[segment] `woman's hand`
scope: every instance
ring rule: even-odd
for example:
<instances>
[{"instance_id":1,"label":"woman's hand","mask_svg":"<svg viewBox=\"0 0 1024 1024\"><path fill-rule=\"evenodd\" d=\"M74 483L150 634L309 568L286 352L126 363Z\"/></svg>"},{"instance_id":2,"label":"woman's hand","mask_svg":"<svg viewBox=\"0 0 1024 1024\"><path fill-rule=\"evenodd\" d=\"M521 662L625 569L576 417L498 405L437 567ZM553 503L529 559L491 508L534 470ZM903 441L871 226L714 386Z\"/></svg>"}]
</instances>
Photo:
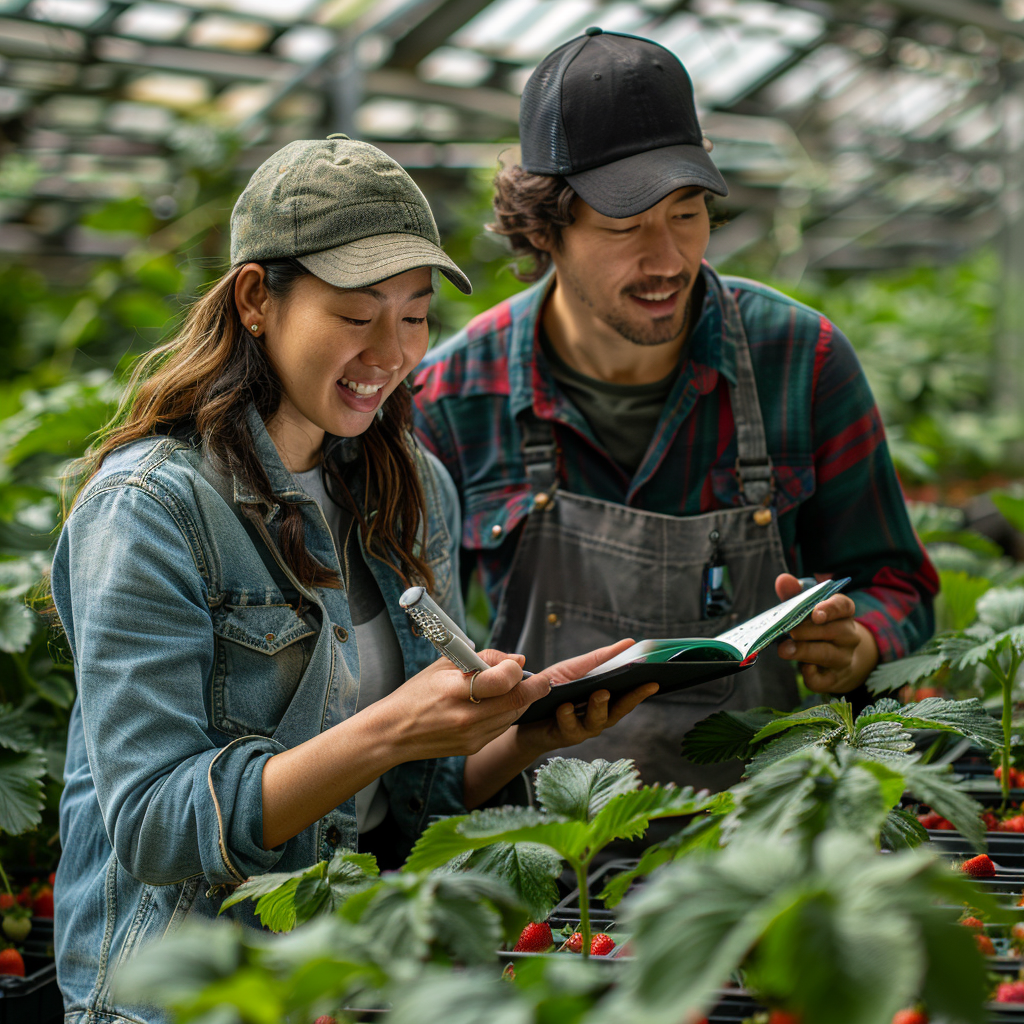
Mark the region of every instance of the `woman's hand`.
<instances>
[{"instance_id":1,"label":"woman's hand","mask_svg":"<svg viewBox=\"0 0 1024 1024\"><path fill-rule=\"evenodd\" d=\"M414 676L388 696L368 708L381 732L401 747L403 761L475 753L509 728L529 704L548 693L551 681L545 673L523 679L522 665L525 659L520 655L509 655L493 650L483 650L479 656L492 667L478 673L472 680L474 702L470 700L471 675L462 673L447 658L441 658Z\"/></svg>"},{"instance_id":2,"label":"woman's hand","mask_svg":"<svg viewBox=\"0 0 1024 1024\"><path fill-rule=\"evenodd\" d=\"M843 594L836 594L815 606L810 616L790 632L791 639L782 641L777 649L781 658L798 660L805 685L813 692L839 694L848 693L862 683L876 666L879 659L877 645L871 632L854 618L855 606L851 598ZM801 589L800 581L790 574L782 574L776 580L775 586L778 597L783 601L797 595Z\"/></svg>"},{"instance_id":3,"label":"woman's hand","mask_svg":"<svg viewBox=\"0 0 1024 1024\"><path fill-rule=\"evenodd\" d=\"M532 753L531 760L547 751L575 745L601 734L604 730L613 726L638 706L643 700L657 692L659 684L651 682L643 685L611 701L610 691L601 689L593 692L589 699L585 715L578 716L572 703L559 705L554 718L517 727L517 741L523 750ZM619 654L633 643L631 639L625 639L614 644L559 663L544 670L532 678L544 677L554 685L577 679Z\"/></svg>"}]
</instances>

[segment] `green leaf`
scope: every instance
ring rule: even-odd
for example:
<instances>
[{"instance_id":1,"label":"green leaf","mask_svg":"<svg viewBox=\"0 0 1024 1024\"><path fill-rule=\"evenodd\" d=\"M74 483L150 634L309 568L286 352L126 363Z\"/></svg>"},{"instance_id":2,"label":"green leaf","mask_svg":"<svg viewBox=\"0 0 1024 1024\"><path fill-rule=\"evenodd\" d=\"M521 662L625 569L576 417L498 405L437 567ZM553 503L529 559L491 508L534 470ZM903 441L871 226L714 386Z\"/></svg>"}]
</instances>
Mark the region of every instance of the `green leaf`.
<instances>
[{"instance_id":1,"label":"green leaf","mask_svg":"<svg viewBox=\"0 0 1024 1024\"><path fill-rule=\"evenodd\" d=\"M50 703L62 709L69 709L74 702L75 696L74 688L66 677L58 673L52 673L40 679L34 681L35 689Z\"/></svg>"},{"instance_id":2,"label":"green leaf","mask_svg":"<svg viewBox=\"0 0 1024 1024\"><path fill-rule=\"evenodd\" d=\"M936 613L944 628L955 630L961 630L971 625L977 618L976 602L992 585L990 580L960 571L941 570L940 574L940 593L941 609Z\"/></svg>"},{"instance_id":3,"label":"green leaf","mask_svg":"<svg viewBox=\"0 0 1024 1024\"><path fill-rule=\"evenodd\" d=\"M890 662L881 664L875 668L866 681L867 689L874 694L885 693L898 689L904 685L916 683L931 676L949 661L948 656L941 651L933 650L926 653L921 653Z\"/></svg>"},{"instance_id":4,"label":"green leaf","mask_svg":"<svg viewBox=\"0 0 1024 1024\"><path fill-rule=\"evenodd\" d=\"M977 603L978 619L997 633L1024 625L1024 587L1007 588L1003 587L994 587L980 597Z\"/></svg>"},{"instance_id":5,"label":"green leaf","mask_svg":"<svg viewBox=\"0 0 1024 1024\"><path fill-rule=\"evenodd\" d=\"M0 831L15 835L33 828L40 823L43 804L43 790L41 782L46 773L46 759L42 752L33 749L23 753L0 748Z\"/></svg>"},{"instance_id":6,"label":"green leaf","mask_svg":"<svg viewBox=\"0 0 1024 1024\"><path fill-rule=\"evenodd\" d=\"M562 870L562 859L545 845L523 842L514 844L500 843L473 852L465 862L464 868L499 878L509 886L529 913L531 920L539 922L545 920L559 899L557 882Z\"/></svg>"},{"instance_id":7,"label":"green leaf","mask_svg":"<svg viewBox=\"0 0 1024 1024\"><path fill-rule=\"evenodd\" d=\"M22 709L15 710L12 704L0 704L0 747L4 747L17 752L24 752L35 749L37 746L32 728L25 721Z\"/></svg>"},{"instance_id":8,"label":"green leaf","mask_svg":"<svg viewBox=\"0 0 1024 1024\"><path fill-rule=\"evenodd\" d=\"M904 756L914 749L912 735L905 729L903 724L895 720L872 721L859 727L851 743L855 748L863 751L870 756L880 758Z\"/></svg>"},{"instance_id":9,"label":"green leaf","mask_svg":"<svg viewBox=\"0 0 1024 1024\"><path fill-rule=\"evenodd\" d=\"M916 798L942 815L978 850L985 850L985 827L980 818L983 809L981 805L960 789L951 779L951 765L923 765L916 762L916 758L908 758L908 764L901 764L900 769L906 781L907 790Z\"/></svg>"},{"instance_id":10,"label":"green leaf","mask_svg":"<svg viewBox=\"0 0 1024 1024\"><path fill-rule=\"evenodd\" d=\"M611 763L601 759L588 762L573 758L556 757L551 759L536 772L536 791L538 800L545 813L576 821L589 822L615 796L638 789L640 785L640 776L632 760L622 759Z\"/></svg>"},{"instance_id":11,"label":"green leaf","mask_svg":"<svg viewBox=\"0 0 1024 1024\"><path fill-rule=\"evenodd\" d=\"M892 851L915 848L928 840L928 834L926 830L912 813L902 808L892 808L882 826L881 833L881 840L883 848Z\"/></svg>"},{"instance_id":12,"label":"green leaf","mask_svg":"<svg viewBox=\"0 0 1024 1024\"><path fill-rule=\"evenodd\" d=\"M858 731L872 723L884 721L901 723L905 728L949 731L968 737L982 746L991 747L1002 745L1002 734L999 722L991 717L977 698L960 701L955 701L932 697L915 703L900 705L894 701L879 701L865 709L858 717L855 724Z\"/></svg>"},{"instance_id":13,"label":"green leaf","mask_svg":"<svg viewBox=\"0 0 1024 1024\"><path fill-rule=\"evenodd\" d=\"M633 792L620 794L607 803L592 821L587 838L587 847L592 855L613 840L635 838L643 835L651 820L695 814L716 804L718 797L709 795L705 790L695 795L691 786L678 789L671 787L646 787Z\"/></svg>"},{"instance_id":14,"label":"green leaf","mask_svg":"<svg viewBox=\"0 0 1024 1024\"><path fill-rule=\"evenodd\" d=\"M747 766L746 775L752 776L780 761L791 756L814 748L829 749L847 736L845 727L837 727L824 732L818 726L803 726L794 728L765 745Z\"/></svg>"},{"instance_id":15,"label":"green leaf","mask_svg":"<svg viewBox=\"0 0 1024 1024\"><path fill-rule=\"evenodd\" d=\"M19 600L4 599L4 594L0 594L0 651L11 653L20 653L27 648L39 624L39 618Z\"/></svg>"},{"instance_id":16,"label":"green leaf","mask_svg":"<svg viewBox=\"0 0 1024 1024\"><path fill-rule=\"evenodd\" d=\"M1011 524L1017 531L1024 532L1024 497L1015 496L1003 491L990 491L989 496L999 511Z\"/></svg>"},{"instance_id":17,"label":"green leaf","mask_svg":"<svg viewBox=\"0 0 1024 1024\"><path fill-rule=\"evenodd\" d=\"M706 764L738 758L747 759L753 751L751 740L766 724L774 719L778 713L768 708L756 708L746 711L721 711L707 717L699 722L687 733L682 742L682 754L695 764Z\"/></svg>"},{"instance_id":18,"label":"green leaf","mask_svg":"<svg viewBox=\"0 0 1024 1024\"><path fill-rule=\"evenodd\" d=\"M764 726L752 739L752 743L762 742L783 731L798 726L813 726L827 731L841 726L850 737L853 733L852 707L843 699L830 701L828 704L818 705L780 717Z\"/></svg>"}]
</instances>

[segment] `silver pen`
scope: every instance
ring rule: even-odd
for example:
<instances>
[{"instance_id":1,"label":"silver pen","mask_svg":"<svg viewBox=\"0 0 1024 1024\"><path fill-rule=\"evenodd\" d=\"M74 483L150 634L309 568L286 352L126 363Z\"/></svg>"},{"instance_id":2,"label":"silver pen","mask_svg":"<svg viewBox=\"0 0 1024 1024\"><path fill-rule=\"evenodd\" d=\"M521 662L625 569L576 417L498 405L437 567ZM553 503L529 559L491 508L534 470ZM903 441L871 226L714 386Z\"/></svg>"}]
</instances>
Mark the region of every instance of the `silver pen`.
<instances>
[{"instance_id":1,"label":"silver pen","mask_svg":"<svg viewBox=\"0 0 1024 1024\"><path fill-rule=\"evenodd\" d=\"M400 598L400 605L438 651L450 660L465 674L491 667L476 654L473 642L445 612L440 608L423 587L417 586L406 590Z\"/></svg>"},{"instance_id":2,"label":"silver pen","mask_svg":"<svg viewBox=\"0 0 1024 1024\"><path fill-rule=\"evenodd\" d=\"M476 654L474 643L431 597L422 586L411 587L403 593L398 603L422 630L425 636L441 654L448 658L464 673L473 672L491 667ZM524 669L521 678L529 678L533 673Z\"/></svg>"}]
</instances>

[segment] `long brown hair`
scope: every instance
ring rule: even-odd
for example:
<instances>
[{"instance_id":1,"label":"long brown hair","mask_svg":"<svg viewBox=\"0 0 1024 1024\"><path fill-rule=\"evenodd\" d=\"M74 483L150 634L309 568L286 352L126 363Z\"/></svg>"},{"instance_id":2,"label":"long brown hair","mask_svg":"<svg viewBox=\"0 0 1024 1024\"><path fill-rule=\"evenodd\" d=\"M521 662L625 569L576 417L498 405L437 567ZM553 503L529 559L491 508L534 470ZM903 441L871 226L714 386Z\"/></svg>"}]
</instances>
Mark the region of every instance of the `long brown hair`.
<instances>
[{"instance_id":1,"label":"long brown hair","mask_svg":"<svg viewBox=\"0 0 1024 1024\"><path fill-rule=\"evenodd\" d=\"M315 560L306 547L300 505L273 493L267 473L259 459L244 413L251 402L265 422L277 409L284 391L261 340L243 329L235 304L234 289L241 265L233 268L188 309L178 333L169 341L146 354L136 363L117 413L78 466L76 499L113 449L142 438L172 433L199 441L222 470L239 475L261 500L281 507L278 541L281 553L296 577L306 586L339 588L342 584L337 572ZM426 523L425 499L413 452L411 391L404 382L385 401L382 413L360 437L366 480L365 508L359 508L337 465L331 459L322 463L322 470L334 483L330 490L356 516L366 551L392 567L406 582L433 587L433 576L416 543ZM275 299L284 299L300 276L310 273L294 259L264 261L266 291ZM257 506L242 506L248 516L258 515Z\"/></svg>"}]
</instances>

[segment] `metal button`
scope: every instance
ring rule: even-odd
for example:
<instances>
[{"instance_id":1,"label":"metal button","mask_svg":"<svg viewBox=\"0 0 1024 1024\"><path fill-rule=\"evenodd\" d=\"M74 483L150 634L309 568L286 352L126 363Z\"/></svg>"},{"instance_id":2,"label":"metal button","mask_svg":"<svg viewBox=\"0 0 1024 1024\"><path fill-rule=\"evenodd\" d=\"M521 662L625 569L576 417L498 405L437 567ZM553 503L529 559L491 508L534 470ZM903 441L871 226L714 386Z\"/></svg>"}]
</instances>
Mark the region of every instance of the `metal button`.
<instances>
[{"instance_id":1,"label":"metal button","mask_svg":"<svg viewBox=\"0 0 1024 1024\"><path fill-rule=\"evenodd\" d=\"M552 612L548 614L547 619L548 623L554 626L556 626L560 624L559 616L556 613Z\"/></svg>"},{"instance_id":2,"label":"metal button","mask_svg":"<svg viewBox=\"0 0 1024 1024\"><path fill-rule=\"evenodd\" d=\"M491 534L493 538L497 539L502 535L503 531L503 527L499 524L494 524L491 529Z\"/></svg>"},{"instance_id":3,"label":"metal button","mask_svg":"<svg viewBox=\"0 0 1024 1024\"><path fill-rule=\"evenodd\" d=\"M758 508L753 515L753 519L756 524L763 527L769 525L772 521L772 511L768 508Z\"/></svg>"},{"instance_id":4,"label":"metal button","mask_svg":"<svg viewBox=\"0 0 1024 1024\"><path fill-rule=\"evenodd\" d=\"M348 631L339 625L334 625L334 633L336 637L340 642L345 643L349 636Z\"/></svg>"},{"instance_id":5,"label":"metal button","mask_svg":"<svg viewBox=\"0 0 1024 1024\"><path fill-rule=\"evenodd\" d=\"M543 492L539 492L534 497L534 505L536 508L543 509L548 505L550 498L548 494Z\"/></svg>"},{"instance_id":6,"label":"metal button","mask_svg":"<svg viewBox=\"0 0 1024 1024\"><path fill-rule=\"evenodd\" d=\"M267 633L264 638L266 642L271 642L275 640L275 633Z\"/></svg>"},{"instance_id":7,"label":"metal button","mask_svg":"<svg viewBox=\"0 0 1024 1024\"><path fill-rule=\"evenodd\" d=\"M327 840L332 846L336 847L340 845L342 836L337 826L332 825L327 829L326 836Z\"/></svg>"}]
</instances>

